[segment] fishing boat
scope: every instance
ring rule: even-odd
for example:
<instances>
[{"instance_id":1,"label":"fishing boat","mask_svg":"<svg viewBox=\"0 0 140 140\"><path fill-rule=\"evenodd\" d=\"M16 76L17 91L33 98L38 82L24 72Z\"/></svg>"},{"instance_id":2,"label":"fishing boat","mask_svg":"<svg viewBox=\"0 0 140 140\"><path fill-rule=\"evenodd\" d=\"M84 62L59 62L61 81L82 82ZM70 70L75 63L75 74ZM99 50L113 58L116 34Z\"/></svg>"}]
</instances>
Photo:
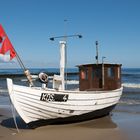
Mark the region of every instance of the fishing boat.
<instances>
[{"instance_id":1,"label":"fishing boat","mask_svg":"<svg viewBox=\"0 0 140 140\"><path fill-rule=\"evenodd\" d=\"M74 122L87 120L102 117L108 115L117 104L122 94L121 77L121 64L110 64L102 62L103 63L87 64L83 64L77 66L79 70L79 87L77 90L73 89L69 90L65 88L65 77L66 45L66 41L60 41L60 75L53 75L52 89L47 86L48 82L48 75L44 73L39 74L40 81L42 82L42 87L30 86L26 86L14 84L12 79L7 78L7 85L11 101L16 110L20 116L29 126L33 124L45 124L45 122Z\"/></svg>"}]
</instances>

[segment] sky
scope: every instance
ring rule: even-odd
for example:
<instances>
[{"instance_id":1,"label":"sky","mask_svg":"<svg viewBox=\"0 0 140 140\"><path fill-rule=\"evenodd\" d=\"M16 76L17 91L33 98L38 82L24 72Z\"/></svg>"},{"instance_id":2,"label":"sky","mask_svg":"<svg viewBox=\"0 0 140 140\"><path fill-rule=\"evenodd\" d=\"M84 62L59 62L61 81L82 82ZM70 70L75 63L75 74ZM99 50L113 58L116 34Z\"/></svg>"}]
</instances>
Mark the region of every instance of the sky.
<instances>
[{"instance_id":1,"label":"sky","mask_svg":"<svg viewBox=\"0 0 140 140\"><path fill-rule=\"evenodd\" d=\"M54 41L50 41L49 38L55 36L70 35L81 34L83 37L80 39L76 37L71 38L67 38L67 67L72 68L78 65L88 63L96 63L95 58L96 52L95 41L99 41L99 61L102 62L102 57L106 57L104 60L105 63L120 63L125 68L140 68L140 0L0 0L0 22L5 30L15 49L26 67L33 68L55 68L59 67L59 45L60 47L59 41L64 39L57 39ZM18 68L19 66L15 58L12 61L8 62L4 60L0 56L0 68Z\"/></svg>"}]
</instances>

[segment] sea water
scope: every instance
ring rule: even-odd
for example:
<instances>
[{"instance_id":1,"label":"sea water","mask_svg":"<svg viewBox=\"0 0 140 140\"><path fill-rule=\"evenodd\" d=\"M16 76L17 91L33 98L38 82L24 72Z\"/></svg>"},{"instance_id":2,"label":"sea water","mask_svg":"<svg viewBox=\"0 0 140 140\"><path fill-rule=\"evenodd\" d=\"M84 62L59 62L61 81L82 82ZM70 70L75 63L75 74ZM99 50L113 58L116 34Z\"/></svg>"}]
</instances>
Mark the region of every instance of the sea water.
<instances>
[{"instance_id":1,"label":"sea water","mask_svg":"<svg viewBox=\"0 0 140 140\"><path fill-rule=\"evenodd\" d=\"M122 69L122 81L123 91L123 95L120 101L120 104L129 105L129 110L132 109L134 109L136 113L137 111L140 112L140 68L124 68L126 69ZM133 108L130 108L130 106L132 107L133 105Z\"/></svg>"},{"instance_id":2,"label":"sea water","mask_svg":"<svg viewBox=\"0 0 140 140\"><path fill-rule=\"evenodd\" d=\"M124 87L124 90L128 92L132 92L130 91L136 92L140 92L140 68L126 68L128 69L124 68L126 69L122 69L122 83Z\"/></svg>"}]
</instances>

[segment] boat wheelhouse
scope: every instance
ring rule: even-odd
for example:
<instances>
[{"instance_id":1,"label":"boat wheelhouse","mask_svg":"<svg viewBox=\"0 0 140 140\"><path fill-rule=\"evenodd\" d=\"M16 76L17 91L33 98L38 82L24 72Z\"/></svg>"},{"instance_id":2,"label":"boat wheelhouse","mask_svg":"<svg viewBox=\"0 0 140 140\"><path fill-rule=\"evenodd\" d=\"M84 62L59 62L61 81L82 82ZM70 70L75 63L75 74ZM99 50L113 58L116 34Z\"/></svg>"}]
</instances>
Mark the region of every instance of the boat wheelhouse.
<instances>
[{"instance_id":1,"label":"boat wheelhouse","mask_svg":"<svg viewBox=\"0 0 140 140\"><path fill-rule=\"evenodd\" d=\"M99 64L91 64L79 65L79 89L80 91L89 90L114 90L120 88L121 88L121 65L119 64L106 64L103 63Z\"/></svg>"}]
</instances>

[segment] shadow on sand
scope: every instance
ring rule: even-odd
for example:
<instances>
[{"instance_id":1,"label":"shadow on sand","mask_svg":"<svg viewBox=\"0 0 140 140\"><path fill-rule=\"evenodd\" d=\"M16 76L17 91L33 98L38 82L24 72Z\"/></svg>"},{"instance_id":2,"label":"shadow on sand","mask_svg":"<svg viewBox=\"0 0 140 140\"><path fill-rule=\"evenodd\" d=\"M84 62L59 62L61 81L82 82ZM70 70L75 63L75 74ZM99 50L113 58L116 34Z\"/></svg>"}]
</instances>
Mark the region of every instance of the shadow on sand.
<instances>
[{"instance_id":1,"label":"shadow on sand","mask_svg":"<svg viewBox=\"0 0 140 140\"><path fill-rule=\"evenodd\" d=\"M13 118L7 118L9 119L4 119L1 123L2 126L9 128L16 128L15 123ZM16 122L19 129L29 129L29 128L25 122L19 117L16 117Z\"/></svg>"},{"instance_id":2,"label":"shadow on sand","mask_svg":"<svg viewBox=\"0 0 140 140\"><path fill-rule=\"evenodd\" d=\"M92 128L104 129L109 128L107 129L117 128L117 127L116 123L113 122L111 116L106 116L101 118L86 121L78 122L69 123L64 121L65 122L60 121L62 122L52 121L54 122L50 121L44 121L44 125L43 124L41 125L37 125L33 123L32 125L27 125L20 117L16 117L16 122L19 129L32 129L36 128L40 126L52 125L58 125L56 126L60 125L59 126L65 125L69 126L67 125L73 125L77 127L81 127ZM1 123L1 125L8 128L12 128L16 129L15 122L14 124L14 119L12 118L7 118L9 119L4 119Z\"/></svg>"}]
</instances>

